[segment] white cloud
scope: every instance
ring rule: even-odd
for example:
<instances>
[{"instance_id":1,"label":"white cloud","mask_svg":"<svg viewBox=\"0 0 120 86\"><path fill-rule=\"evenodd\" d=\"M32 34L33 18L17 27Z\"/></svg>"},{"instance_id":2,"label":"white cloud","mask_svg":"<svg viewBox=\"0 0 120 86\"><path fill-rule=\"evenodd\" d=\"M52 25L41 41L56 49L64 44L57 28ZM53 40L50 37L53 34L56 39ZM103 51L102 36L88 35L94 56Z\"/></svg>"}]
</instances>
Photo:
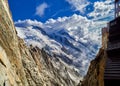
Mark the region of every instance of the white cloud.
<instances>
[{"instance_id":1,"label":"white cloud","mask_svg":"<svg viewBox=\"0 0 120 86\"><path fill-rule=\"evenodd\" d=\"M79 41L80 40L86 41L87 40L83 40L84 38L89 37L91 38L89 39L91 39L98 42L98 43L101 41L97 40L101 37L99 36L101 33L101 28L106 26L107 21L96 21L90 20L86 17L84 17L80 15L75 14L69 17L60 17L57 19L50 19L43 24L44 26L44 28L53 28L49 31L52 31L52 29L54 30L63 29L63 28L67 30L68 32L69 30L69 34L75 38L75 39ZM82 37L83 39L81 39Z\"/></svg>"},{"instance_id":2,"label":"white cloud","mask_svg":"<svg viewBox=\"0 0 120 86\"><path fill-rule=\"evenodd\" d=\"M91 3L86 0L66 0L68 3L72 5L75 9L76 10L82 12L80 13L84 13L86 9L86 5L87 6Z\"/></svg>"},{"instance_id":3,"label":"white cloud","mask_svg":"<svg viewBox=\"0 0 120 86\"><path fill-rule=\"evenodd\" d=\"M27 19L25 20L21 21L23 20L19 20L16 22L15 23L16 26L20 27L24 26L25 27L33 25L36 26L42 27L43 25L43 23L36 20Z\"/></svg>"},{"instance_id":4,"label":"white cloud","mask_svg":"<svg viewBox=\"0 0 120 86\"><path fill-rule=\"evenodd\" d=\"M88 68L89 61L93 58L94 58L95 53L94 55L90 53L97 52L96 47L94 49L94 46L98 46L100 42L99 37L100 39L100 33L102 25L105 25L105 23L100 21L101 22L95 22L88 19L87 18L80 15L75 14L69 17L60 17L57 19L50 19L44 23L41 24L41 22L29 20L21 21L19 21L15 23L18 33L18 35L25 39L25 40L27 43L28 44L33 44L34 46L38 46L41 48L45 46L46 44L49 45L51 52L53 52L59 55L60 54L62 54L73 60L73 64L74 66L77 65L82 66L82 68L80 68L80 73L82 69L82 71L86 71L87 66ZM62 42L62 43L55 40L56 38L57 40L61 39L60 36L63 39L68 40L73 46L82 50L82 53L80 53L80 51L75 50L75 49L68 45L64 45L65 41ZM61 50L62 46L65 46L68 52L72 52L69 54L68 54L64 52ZM34 29L37 24L38 27L42 27L43 28ZM49 36L53 36L53 39L48 37ZM45 32L46 34L43 34L44 32L42 33L43 29ZM58 31L63 31L63 34L62 34ZM25 26L26 27L21 26L21 24ZM46 35L47 33L49 35ZM67 35L68 34L70 35Z\"/></svg>"},{"instance_id":5,"label":"white cloud","mask_svg":"<svg viewBox=\"0 0 120 86\"><path fill-rule=\"evenodd\" d=\"M59 17L59 18L55 20L56 19L49 19L46 23L42 23L42 27L44 28L41 28L41 22L32 21L32 20L19 21L15 23L18 33L18 34L21 38L25 39L25 41L28 45L32 44L33 46L37 46L41 48L45 47L47 45L49 46L50 50L49 52L56 53L54 54L63 55L67 57L65 58L69 58L73 60L73 64L70 65L73 65L74 67L77 65L81 67L79 69L77 66L77 70L78 68L80 72L83 71L85 72L83 73L84 75L89 63L89 61L95 56L90 53L94 53L97 51L95 47L94 49L94 45L99 44L100 40L97 39L98 35L98 34L96 30L98 29L96 27L93 34L92 30L91 32L90 30L90 25L94 25L94 23L92 23L85 17L80 16L80 15L75 14L70 17ZM68 40L74 47L71 47L72 45L67 45L63 44L68 41L62 41L62 43L55 40L56 39L59 40L59 37L61 41L61 36L62 38L63 39ZM72 52L68 54L61 50L62 46L63 46L66 48L67 52ZM75 47L78 48L83 51L82 52L78 51L73 48ZM46 32L46 34L43 34L42 30ZM59 34L61 33L58 31L63 31L63 34ZM50 37L48 36L54 36L53 39ZM35 26L38 25L36 26L40 28L33 27ZM91 27L95 27L96 26L91 26ZM49 35L46 35L47 33ZM95 52L90 52L93 51ZM68 34L70 35L67 35ZM55 36L55 39L54 38ZM89 55L91 56L88 56Z\"/></svg>"},{"instance_id":6,"label":"white cloud","mask_svg":"<svg viewBox=\"0 0 120 86\"><path fill-rule=\"evenodd\" d=\"M100 41L101 35L101 28L106 26L107 20L99 20L97 19L105 18L113 13L113 9L114 7L112 3L113 0L108 0L104 1L98 1L94 3L94 11L88 14L89 17L93 17L93 20L90 20L86 17L84 17L80 15L75 14L69 17L63 16L65 17L59 17L56 19L50 19L44 23L36 21L35 19L34 21L27 19L29 20L20 21L20 20L14 24L17 26L18 35L25 39L25 40L28 44L32 44L41 48L47 45L49 45L50 49L55 53L61 54L61 53L66 55L67 57L72 59L74 64L77 64L83 67L79 69L81 70L85 72L91 59L94 58L95 54L95 53L92 52L97 52L96 47L98 45L100 45L101 39ZM65 43L61 44L55 40L51 38L47 37L50 36L52 36L57 35L55 34L59 35L64 38L64 37L72 44L76 47L83 51L81 53L72 49L67 46L68 52L71 52L70 55L67 54L62 51L61 50L61 49L64 44ZM90 3L86 0L66 0L71 4L75 7L75 8L81 12L84 12L85 7ZM39 16L44 15L44 11L47 7L48 7L46 3L46 6L42 5L38 6L38 8L42 8L43 10L39 11L38 14L42 12L43 13ZM71 38L64 36L64 32L63 34L56 33L59 32L61 30L66 31L70 36ZM36 29L35 30L33 26L37 26L41 28ZM48 35L43 34L42 31L45 31ZM74 41L71 39L72 37L74 40ZM55 39L59 39L59 36L58 38ZM23 27L24 26L26 27Z\"/></svg>"},{"instance_id":7,"label":"white cloud","mask_svg":"<svg viewBox=\"0 0 120 86\"><path fill-rule=\"evenodd\" d=\"M44 2L45 3L40 4L37 8L36 6L36 13L35 14L41 17L42 16L44 15L46 8L48 8L48 4Z\"/></svg>"},{"instance_id":8,"label":"white cloud","mask_svg":"<svg viewBox=\"0 0 120 86\"><path fill-rule=\"evenodd\" d=\"M107 0L103 1L98 1L94 2L94 11L93 11L87 15L90 17L93 17L94 20L96 20L108 18L110 19L111 18L112 19L114 15L114 5L113 0Z\"/></svg>"},{"instance_id":9,"label":"white cloud","mask_svg":"<svg viewBox=\"0 0 120 86\"><path fill-rule=\"evenodd\" d=\"M56 19L52 19L52 18L45 22L46 23L39 22L36 20L33 21L29 19L23 21L19 20L18 22L15 22L15 25L19 27L20 25L20 28L23 24L24 28L26 25L26 27L31 26L31 25L40 27L45 28L43 29L47 31L46 32L50 34L54 32L55 31L62 29L64 29L68 31L70 35L76 39L77 41L81 41L83 40L83 42L87 41L83 39L85 38L88 37L92 40L99 42L101 42L97 39L101 36L98 35L102 34L99 32L101 32L101 28L106 26L107 21L96 21L90 20L86 17L84 17L80 15L75 14L69 17L59 17ZM48 30L49 29L51 30Z\"/></svg>"}]
</instances>

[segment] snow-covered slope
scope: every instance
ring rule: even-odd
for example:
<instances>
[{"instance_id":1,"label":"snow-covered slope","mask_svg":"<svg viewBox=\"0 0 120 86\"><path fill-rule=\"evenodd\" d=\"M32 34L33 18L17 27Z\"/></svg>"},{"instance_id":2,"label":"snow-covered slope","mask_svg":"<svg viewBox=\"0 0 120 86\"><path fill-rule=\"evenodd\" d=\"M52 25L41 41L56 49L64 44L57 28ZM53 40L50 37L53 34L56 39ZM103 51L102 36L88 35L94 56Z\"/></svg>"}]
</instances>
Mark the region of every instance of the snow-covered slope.
<instances>
[{"instance_id":1,"label":"snow-covered slope","mask_svg":"<svg viewBox=\"0 0 120 86\"><path fill-rule=\"evenodd\" d=\"M87 19L84 17L75 14L71 17L66 17L56 19L58 20L51 19L46 22L47 23L42 23L35 20L34 21L30 20L19 21L15 23L15 25L17 29L18 34L20 37L25 39L25 41L28 45L32 44L33 46L37 46L41 48L44 48L48 54L49 53L51 55L56 55L56 57L60 59L62 63L73 68L81 74L84 75L87 71L88 66L90 61L94 58L98 50L100 42L100 27L102 27L104 26L103 22L92 22Z\"/></svg>"}]
</instances>

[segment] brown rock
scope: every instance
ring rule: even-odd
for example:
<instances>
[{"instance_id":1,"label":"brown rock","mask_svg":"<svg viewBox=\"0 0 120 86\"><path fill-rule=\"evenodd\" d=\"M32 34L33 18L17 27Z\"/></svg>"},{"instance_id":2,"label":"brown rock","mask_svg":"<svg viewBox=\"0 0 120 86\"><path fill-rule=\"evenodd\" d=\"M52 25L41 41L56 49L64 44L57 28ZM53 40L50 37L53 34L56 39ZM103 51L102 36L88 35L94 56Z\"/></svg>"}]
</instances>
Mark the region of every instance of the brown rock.
<instances>
[{"instance_id":1,"label":"brown rock","mask_svg":"<svg viewBox=\"0 0 120 86\"><path fill-rule=\"evenodd\" d=\"M75 74L75 71L67 67L61 62L59 62L60 66L60 68L56 68L54 64L53 64L56 60L56 58L51 58L51 56L47 54L44 50L41 50L37 47L29 47L29 48L25 45L24 40L20 39L17 35L16 30L13 23L12 18L10 13L8 4L7 0L0 0L0 86L75 86L78 84L73 80L72 80L68 72L68 71ZM73 76L79 77L77 74ZM54 59L55 61L52 60Z\"/></svg>"},{"instance_id":2,"label":"brown rock","mask_svg":"<svg viewBox=\"0 0 120 86\"><path fill-rule=\"evenodd\" d=\"M107 56L106 57L106 52L102 49L101 48L98 54L94 60L92 61L91 62L90 66L88 70L87 74L82 82L82 85L80 86L104 86L104 71L106 58Z\"/></svg>"}]
</instances>

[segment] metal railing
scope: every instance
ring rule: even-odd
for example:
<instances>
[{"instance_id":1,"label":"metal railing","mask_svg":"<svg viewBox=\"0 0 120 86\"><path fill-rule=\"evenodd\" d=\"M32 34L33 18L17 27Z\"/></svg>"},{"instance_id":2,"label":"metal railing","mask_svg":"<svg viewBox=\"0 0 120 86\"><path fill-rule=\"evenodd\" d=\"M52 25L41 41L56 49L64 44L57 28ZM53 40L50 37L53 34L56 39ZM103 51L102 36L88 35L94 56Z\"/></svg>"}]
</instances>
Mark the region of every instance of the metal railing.
<instances>
[{"instance_id":1,"label":"metal railing","mask_svg":"<svg viewBox=\"0 0 120 86\"><path fill-rule=\"evenodd\" d=\"M114 43L112 43L108 42L107 49L107 50L111 50L115 49L120 48L120 42Z\"/></svg>"}]
</instances>

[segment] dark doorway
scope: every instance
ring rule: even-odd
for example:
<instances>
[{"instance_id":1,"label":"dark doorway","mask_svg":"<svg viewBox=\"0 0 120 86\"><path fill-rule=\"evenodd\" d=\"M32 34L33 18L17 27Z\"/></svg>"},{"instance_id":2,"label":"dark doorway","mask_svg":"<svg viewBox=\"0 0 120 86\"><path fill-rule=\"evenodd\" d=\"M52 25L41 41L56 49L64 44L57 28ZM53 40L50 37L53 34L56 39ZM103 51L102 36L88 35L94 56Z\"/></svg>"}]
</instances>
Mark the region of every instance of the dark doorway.
<instances>
[{"instance_id":1,"label":"dark doorway","mask_svg":"<svg viewBox=\"0 0 120 86\"><path fill-rule=\"evenodd\" d=\"M120 79L105 79L104 82L104 86L120 86Z\"/></svg>"}]
</instances>

